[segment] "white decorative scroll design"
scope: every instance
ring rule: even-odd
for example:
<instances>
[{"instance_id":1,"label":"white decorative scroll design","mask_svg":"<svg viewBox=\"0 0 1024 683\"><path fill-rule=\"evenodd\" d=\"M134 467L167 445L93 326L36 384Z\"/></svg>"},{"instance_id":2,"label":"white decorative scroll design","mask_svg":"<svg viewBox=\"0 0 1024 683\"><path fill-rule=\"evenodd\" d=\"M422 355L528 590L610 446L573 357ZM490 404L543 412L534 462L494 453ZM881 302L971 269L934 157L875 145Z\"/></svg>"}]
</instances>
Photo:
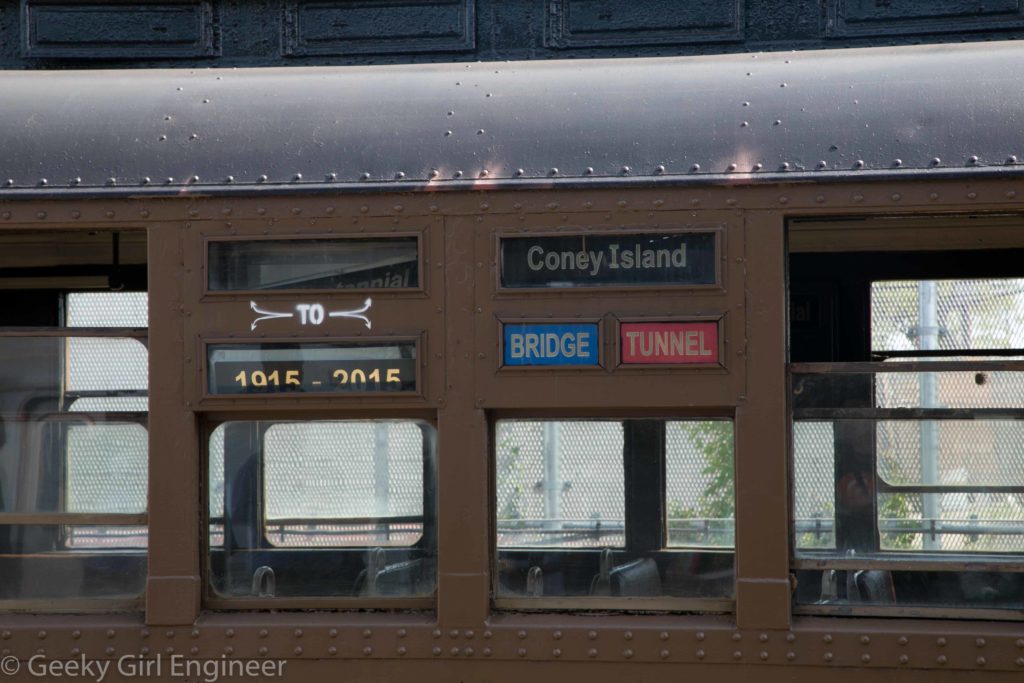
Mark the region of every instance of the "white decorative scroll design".
<instances>
[{"instance_id":1,"label":"white decorative scroll design","mask_svg":"<svg viewBox=\"0 0 1024 683\"><path fill-rule=\"evenodd\" d=\"M255 301L250 301L250 309L262 316L255 318L251 324L251 331L255 330L259 322L272 319L285 318L292 318L296 314L293 312L279 312L269 311L261 309Z\"/></svg>"},{"instance_id":2,"label":"white decorative scroll design","mask_svg":"<svg viewBox=\"0 0 1024 683\"><path fill-rule=\"evenodd\" d=\"M317 326L323 323L325 310L322 304L316 303L309 304L307 303L297 304L294 311L274 311L262 309L255 301L250 301L250 309L260 315L252 321L250 329L254 331L260 322L273 319L294 318L298 316L300 324L304 326L308 324ZM368 297L361 307L352 310L330 311L326 315L331 318L348 318L362 321L368 329L372 329L372 322L366 314L372 306L372 298Z\"/></svg>"},{"instance_id":3,"label":"white decorative scroll design","mask_svg":"<svg viewBox=\"0 0 1024 683\"><path fill-rule=\"evenodd\" d=\"M357 319L363 321L367 329L372 329L372 324L369 318L364 314L372 307L372 298L367 297L362 307L349 311L332 311L328 313L329 317L334 318L348 318Z\"/></svg>"}]
</instances>

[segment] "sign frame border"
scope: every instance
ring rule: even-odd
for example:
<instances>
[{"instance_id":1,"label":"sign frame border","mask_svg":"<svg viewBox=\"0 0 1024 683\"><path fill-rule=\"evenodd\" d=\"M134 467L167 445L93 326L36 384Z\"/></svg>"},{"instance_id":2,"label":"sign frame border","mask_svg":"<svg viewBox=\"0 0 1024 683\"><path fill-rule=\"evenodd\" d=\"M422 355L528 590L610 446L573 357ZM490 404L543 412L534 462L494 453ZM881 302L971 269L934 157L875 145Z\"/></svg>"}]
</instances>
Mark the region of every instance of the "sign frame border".
<instances>
[{"instance_id":1,"label":"sign frame border","mask_svg":"<svg viewBox=\"0 0 1024 683\"><path fill-rule=\"evenodd\" d=\"M494 293L500 296L535 296L545 294L579 294L588 292L641 293L662 290L677 292L687 291L697 293L720 293L725 291L726 241L726 223L715 222L682 227L672 226L631 225L614 228L606 226L576 227L569 229L547 229L532 231L506 229L494 231L493 253L494 265ZM507 287L502 284L501 244L503 239L527 239L531 238L600 236L605 237L650 234L682 235L712 232L715 238L714 243L715 278L713 283L703 284L599 284L574 287Z\"/></svg>"},{"instance_id":2,"label":"sign frame border","mask_svg":"<svg viewBox=\"0 0 1024 683\"><path fill-rule=\"evenodd\" d=\"M424 333L414 334L365 337L271 337L255 339L226 338L222 337L200 339L202 365L200 375L200 400L205 403L226 400L265 405L267 401L321 401L328 399L346 402L360 402L368 400L385 403L400 401L404 399L425 399L427 395L424 384L425 379L423 353L425 345L423 339ZM416 352L415 365L416 391L373 392L293 392L238 394L217 394L209 392L209 347L223 344L250 346L281 344L310 344L364 346L382 345L393 346L402 343L414 343Z\"/></svg>"},{"instance_id":3,"label":"sign frame border","mask_svg":"<svg viewBox=\"0 0 1024 683\"><path fill-rule=\"evenodd\" d=\"M609 372L607 346L607 331L606 316L560 317L520 317L496 315L498 349L497 347L498 374L510 374L544 372L549 374L553 372ZM596 326L598 334L598 363L590 365L504 365L504 328L506 324L518 325L523 324L547 325L570 324L592 324Z\"/></svg>"},{"instance_id":4,"label":"sign frame border","mask_svg":"<svg viewBox=\"0 0 1024 683\"><path fill-rule=\"evenodd\" d=\"M730 370L725 361L727 357L727 341L725 332L727 328L727 312L716 312L707 314L693 315L680 314L663 316L649 315L638 316L634 315L621 316L612 314L614 334L612 343L613 348L611 372L621 372L638 371L649 372L653 370L673 373L680 372L691 373L696 372L729 374ZM718 361L710 363L622 363L621 327L623 323L707 323L714 322L718 329Z\"/></svg>"}]
</instances>

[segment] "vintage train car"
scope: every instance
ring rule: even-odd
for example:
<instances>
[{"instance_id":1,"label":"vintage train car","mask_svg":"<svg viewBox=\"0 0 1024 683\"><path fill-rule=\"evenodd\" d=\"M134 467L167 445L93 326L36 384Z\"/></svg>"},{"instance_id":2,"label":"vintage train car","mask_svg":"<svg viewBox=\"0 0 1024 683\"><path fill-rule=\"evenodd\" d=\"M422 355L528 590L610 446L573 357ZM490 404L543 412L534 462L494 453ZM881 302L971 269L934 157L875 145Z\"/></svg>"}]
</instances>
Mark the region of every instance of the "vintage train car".
<instances>
[{"instance_id":1,"label":"vintage train car","mask_svg":"<svg viewBox=\"0 0 1024 683\"><path fill-rule=\"evenodd\" d=\"M652 59L302 69L0 73L0 133L0 667L7 676L70 675L212 679L260 675L291 680L660 681L712 675L722 680L1016 680L1024 666L1024 433L1024 233L1021 228L1024 47L1012 43Z\"/></svg>"}]
</instances>

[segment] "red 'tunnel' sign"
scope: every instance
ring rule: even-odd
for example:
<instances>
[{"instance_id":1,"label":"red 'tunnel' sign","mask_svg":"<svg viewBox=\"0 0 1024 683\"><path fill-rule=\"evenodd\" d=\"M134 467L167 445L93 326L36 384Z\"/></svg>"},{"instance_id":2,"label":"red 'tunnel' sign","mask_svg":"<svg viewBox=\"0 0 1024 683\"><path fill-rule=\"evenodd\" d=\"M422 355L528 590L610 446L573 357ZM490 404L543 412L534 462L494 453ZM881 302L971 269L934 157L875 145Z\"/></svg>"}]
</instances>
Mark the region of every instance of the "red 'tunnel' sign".
<instances>
[{"instance_id":1,"label":"red 'tunnel' sign","mask_svg":"<svg viewBox=\"0 0 1024 683\"><path fill-rule=\"evenodd\" d=\"M651 322L649 323L621 323L620 332L621 363L626 364L714 364L719 362L718 339L718 322Z\"/></svg>"}]
</instances>

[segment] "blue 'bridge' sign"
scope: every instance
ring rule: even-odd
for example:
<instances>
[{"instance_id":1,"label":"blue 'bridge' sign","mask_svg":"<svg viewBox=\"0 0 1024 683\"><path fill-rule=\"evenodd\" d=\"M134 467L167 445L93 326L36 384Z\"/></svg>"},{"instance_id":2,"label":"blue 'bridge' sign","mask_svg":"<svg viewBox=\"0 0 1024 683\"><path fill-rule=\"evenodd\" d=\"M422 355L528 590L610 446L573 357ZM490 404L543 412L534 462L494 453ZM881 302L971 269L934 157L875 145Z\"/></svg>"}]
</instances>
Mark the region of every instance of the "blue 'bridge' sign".
<instances>
[{"instance_id":1,"label":"blue 'bridge' sign","mask_svg":"<svg viewBox=\"0 0 1024 683\"><path fill-rule=\"evenodd\" d=\"M599 342L598 327L597 323L571 324L539 323L505 323L503 327L504 349L503 365L508 366L551 366L586 365L595 366L599 364Z\"/></svg>"}]
</instances>

